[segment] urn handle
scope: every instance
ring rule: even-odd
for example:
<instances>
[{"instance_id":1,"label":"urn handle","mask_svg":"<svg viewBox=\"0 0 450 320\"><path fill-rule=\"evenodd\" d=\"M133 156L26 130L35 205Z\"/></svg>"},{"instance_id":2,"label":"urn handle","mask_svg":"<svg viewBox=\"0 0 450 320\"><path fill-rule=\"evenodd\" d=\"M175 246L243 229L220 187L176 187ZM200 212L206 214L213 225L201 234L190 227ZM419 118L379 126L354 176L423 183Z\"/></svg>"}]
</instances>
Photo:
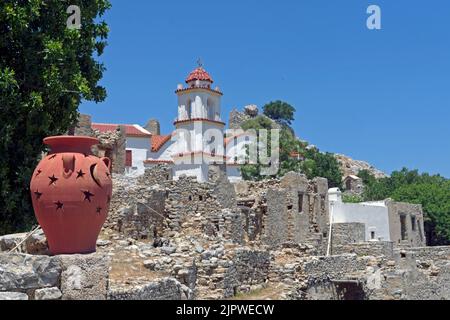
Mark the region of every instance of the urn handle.
<instances>
[{"instance_id":1,"label":"urn handle","mask_svg":"<svg viewBox=\"0 0 450 320\"><path fill-rule=\"evenodd\" d=\"M103 157L102 159L101 157L101 162L102 160L107 167L110 172L111 170L111 160L109 158L105 157Z\"/></svg>"},{"instance_id":2,"label":"urn handle","mask_svg":"<svg viewBox=\"0 0 450 320\"><path fill-rule=\"evenodd\" d=\"M74 155L64 154L62 158L63 160L64 176L69 177L72 175L75 170L75 157Z\"/></svg>"}]
</instances>

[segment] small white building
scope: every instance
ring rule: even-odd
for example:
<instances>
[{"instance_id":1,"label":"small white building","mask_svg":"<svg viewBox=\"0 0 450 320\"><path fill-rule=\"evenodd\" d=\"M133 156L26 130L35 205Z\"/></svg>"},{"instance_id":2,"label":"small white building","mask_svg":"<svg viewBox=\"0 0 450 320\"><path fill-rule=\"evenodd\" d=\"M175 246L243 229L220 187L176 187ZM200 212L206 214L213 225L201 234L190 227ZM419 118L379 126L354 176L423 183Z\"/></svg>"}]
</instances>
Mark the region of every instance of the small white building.
<instances>
[{"instance_id":1,"label":"small white building","mask_svg":"<svg viewBox=\"0 0 450 320\"><path fill-rule=\"evenodd\" d=\"M424 231L424 219L422 207L420 205L405 203L395 202L390 199L382 201L355 203L344 203L342 200L342 192L337 188L329 189L329 211L332 224L343 223L361 223L365 224L365 241L391 241L397 245L415 246L417 247L426 245L426 241Z\"/></svg>"},{"instance_id":2,"label":"small white building","mask_svg":"<svg viewBox=\"0 0 450 320\"><path fill-rule=\"evenodd\" d=\"M340 189L334 188L329 190L330 215L333 223L352 223L356 222L365 224L366 230L366 240L375 241L390 241L389 216L388 207L386 206L384 201L378 202L354 203L344 203L342 200L342 195Z\"/></svg>"}]
</instances>

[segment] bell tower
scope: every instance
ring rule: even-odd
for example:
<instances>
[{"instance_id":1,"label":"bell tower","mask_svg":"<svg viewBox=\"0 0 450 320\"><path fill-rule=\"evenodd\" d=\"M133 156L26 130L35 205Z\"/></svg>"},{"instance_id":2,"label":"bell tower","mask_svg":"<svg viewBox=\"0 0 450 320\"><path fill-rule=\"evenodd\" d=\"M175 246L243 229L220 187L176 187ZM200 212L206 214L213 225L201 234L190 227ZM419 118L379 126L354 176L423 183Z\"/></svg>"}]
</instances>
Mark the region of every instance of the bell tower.
<instances>
[{"instance_id":1,"label":"bell tower","mask_svg":"<svg viewBox=\"0 0 450 320\"><path fill-rule=\"evenodd\" d=\"M198 67L189 74L185 81L186 86L179 84L175 93L178 99L178 116L174 123L175 126L180 135L177 139L178 141L178 148L176 148L176 153L173 157L176 164L184 164L177 167L179 168L184 167L190 169L182 170L178 170L180 174L196 175L199 181L207 181L209 164L216 163L224 163L225 161L223 138L225 125L221 117L221 99L223 94L218 87L212 88L214 81L208 72L204 69L200 61ZM177 170L175 170L175 179L177 175Z\"/></svg>"}]
</instances>

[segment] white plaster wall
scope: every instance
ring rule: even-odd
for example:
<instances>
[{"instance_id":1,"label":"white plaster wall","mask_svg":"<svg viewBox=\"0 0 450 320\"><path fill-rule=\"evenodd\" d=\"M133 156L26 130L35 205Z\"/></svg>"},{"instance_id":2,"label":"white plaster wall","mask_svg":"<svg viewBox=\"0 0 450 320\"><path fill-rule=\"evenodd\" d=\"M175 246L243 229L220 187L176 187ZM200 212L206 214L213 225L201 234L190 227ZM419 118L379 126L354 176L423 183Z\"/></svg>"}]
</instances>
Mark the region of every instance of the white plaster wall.
<instances>
[{"instance_id":1,"label":"white plaster wall","mask_svg":"<svg viewBox=\"0 0 450 320\"><path fill-rule=\"evenodd\" d=\"M376 231L376 239L379 239L383 241L390 241L389 219L388 208L379 204L354 204L338 202L330 202L330 210L333 214L333 223L350 223L355 222L364 223L366 228L366 240L371 240L371 231Z\"/></svg>"},{"instance_id":2,"label":"white plaster wall","mask_svg":"<svg viewBox=\"0 0 450 320\"><path fill-rule=\"evenodd\" d=\"M172 155L175 154L176 150L176 145L173 141L169 140L162 148L157 152L150 152L149 155L149 159L159 160L172 161Z\"/></svg>"},{"instance_id":3,"label":"white plaster wall","mask_svg":"<svg viewBox=\"0 0 450 320\"><path fill-rule=\"evenodd\" d=\"M146 137L146 138L131 137L127 137L126 140L126 147L129 149L143 149L149 151L151 150L151 138Z\"/></svg>"},{"instance_id":4,"label":"white plaster wall","mask_svg":"<svg viewBox=\"0 0 450 320\"><path fill-rule=\"evenodd\" d=\"M138 174L145 174L145 168L144 161L148 159L149 153L151 149L151 139L147 138L127 137L126 140L126 149L132 151L132 168L128 170L128 173L133 175Z\"/></svg>"},{"instance_id":5,"label":"white plaster wall","mask_svg":"<svg viewBox=\"0 0 450 320\"><path fill-rule=\"evenodd\" d=\"M173 171L174 175L174 180L179 180L179 178L183 175L185 175L191 177L197 177L197 181L200 182L206 182L208 179L208 172L209 166L206 164L176 164L174 167Z\"/></svg>"},{"instance_id":6,"label":"white plaster wall","mask_svg":"<svg viewBox=\"0 0 450 320\"><path fill-rule=\"evenodd\" d=\"M178 95L178 120L187 120L191 118L200 118L209 119L217 121L221 121L221 96L200 90L198 91L189 91ZM214 107L212 111L212 116L208 118L208 110L207 106L208 100L209 99ZM189 114L189 104L189 100L191 107L191 114Z\"/></svg>"},{"instance_id":7,"label":"white plaster wall","mask_svg":"<svg viewBox=\"0 0 450 320\"><path fill-rule=\"evenodd\" d=\"M218 130L218 134L215 141L216 154L224 155L223 130L222 126L219 126L212 123L204 122L195 122L191 123L182 124L178 125L178 129L183 130L189 131L189 138L191 141L190 148L184 147L188 145L187 141L182 141L187 138L181 137L176 138L181 140L177 141L178 147L174 149L178 153L189 152L193 151L198 152L200 151L209 152L208 149L204 145L204 138L206 138L205 133L209 130Z\"/></svg>"}]
</instances>

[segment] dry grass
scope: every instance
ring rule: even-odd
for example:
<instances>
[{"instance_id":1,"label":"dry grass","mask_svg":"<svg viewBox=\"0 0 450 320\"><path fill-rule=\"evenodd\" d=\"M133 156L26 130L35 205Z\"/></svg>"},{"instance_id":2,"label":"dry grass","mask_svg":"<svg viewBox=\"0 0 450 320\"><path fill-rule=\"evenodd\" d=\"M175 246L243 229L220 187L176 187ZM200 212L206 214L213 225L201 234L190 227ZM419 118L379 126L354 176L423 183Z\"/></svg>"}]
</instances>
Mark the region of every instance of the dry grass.
<instances>
[{"instance_id":1,"label":"dry grass","mask_svg":"<svg viewBox=\"0 0 450 320\"><path fill-rule=\"evenodd\" d=\"M117 252L112 258L110 277L111 281L115 283L128 284L139 282L146 282L158 279L169 275L161 272L152 271L146 268L143 263L143 259L135 256L129 252Z\"/></svg>"}]
</instances>

